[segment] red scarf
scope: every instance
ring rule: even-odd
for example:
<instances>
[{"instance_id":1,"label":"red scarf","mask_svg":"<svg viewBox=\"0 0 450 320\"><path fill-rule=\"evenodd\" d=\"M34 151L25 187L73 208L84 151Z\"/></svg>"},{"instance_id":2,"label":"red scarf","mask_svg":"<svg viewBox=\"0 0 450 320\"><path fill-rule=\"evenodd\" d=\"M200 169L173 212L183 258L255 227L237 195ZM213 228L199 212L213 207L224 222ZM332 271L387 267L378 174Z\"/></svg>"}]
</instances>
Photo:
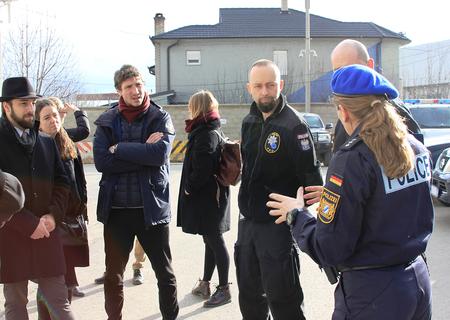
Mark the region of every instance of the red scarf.
<instances>
[{"instance_id":1,"label":"red scarf","mask_svg":"<svg viewBox=\"0 0 450 320\"><path fill-rule=\"evenodd\" d=\"M188 134L189 133L199 124L203 123L207 123L214 120L220 119L220 114L216 111L211 111L204 115L201 115L193 119L191 119L185 120L186 128L185 126L185 130Z\"/></svg>"},{"instance_id":2,"label":"red scarf","mask_svg":"<svg viewBox=\"0 0 450 320\"><path fill-rule=\"evenodd\" d=\"M128 106L125 102L122 97L120 97L119 102L119 110L129 123L133 122L141 113L143 113L149 108L150 104L150 99L147 93L145 93L144 99L142 103L139 107Z\"/></svg>"}]
</instances>

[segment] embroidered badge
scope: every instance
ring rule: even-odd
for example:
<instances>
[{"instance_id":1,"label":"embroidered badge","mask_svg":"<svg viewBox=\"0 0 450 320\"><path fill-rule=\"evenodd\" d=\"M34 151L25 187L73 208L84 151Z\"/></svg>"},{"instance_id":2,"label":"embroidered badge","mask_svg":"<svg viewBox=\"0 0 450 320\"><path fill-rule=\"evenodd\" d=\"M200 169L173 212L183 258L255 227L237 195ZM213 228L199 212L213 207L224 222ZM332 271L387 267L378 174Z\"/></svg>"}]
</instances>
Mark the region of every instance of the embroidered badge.
<instances>
[{"instance_id":1,"label":"embroidered badge","mask_svg":"<svg viewBox=\"0 0 450 320\"><path fill-rule=\"evenodd\" d=\"M334 219L337 207L341 196L331 191L326 188L324 188L322 193L318 210L318 217L323 223L327 224L331 223Z\"/></svg>"},{"instance_id":2,"label":"embroidered badge","mask_svg":"<svg viewBox=\"0 0 450 320\"><path fill-rule=\"evenodd\" d=\"M278 151L281 141L280 135L276 132L272 132L267 138L265 144L265 151L271 154L272 154Z\"/></svg>"},{"instance_id":3,"label":"embroidered badge","mask_svg":"<svg viewBox=\"0 0 450 320\"><path fill-rule=\"evenodd\" d=\"M332 183L340 187L342 186L343 180L343 179L335 175L331 175L330 179L328 180Z\"/></svg>"}]
</instances>

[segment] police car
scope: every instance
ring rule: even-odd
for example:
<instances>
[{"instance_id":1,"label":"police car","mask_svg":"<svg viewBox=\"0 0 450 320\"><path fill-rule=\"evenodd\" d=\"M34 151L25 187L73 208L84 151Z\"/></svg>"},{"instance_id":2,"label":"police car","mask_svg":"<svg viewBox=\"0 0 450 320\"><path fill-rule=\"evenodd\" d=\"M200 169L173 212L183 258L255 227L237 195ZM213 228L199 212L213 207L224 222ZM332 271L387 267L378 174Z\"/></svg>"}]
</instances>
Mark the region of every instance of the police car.
<instances>
[{"instance_id":1,"label":"police car","mask_svg":"<svg viewBox=\"0 0 450 320\"><path fill-rule=\"evenodd\" d=\"M444 150L438 158L436 164L435 168L433 171L431 191L432 196L436 198L441 202L447 206L450 206L450 193L449 195L450 187L450 148Z\"/></svg>"},{"instance_id":2,"label":"police car","mask_svg":"<svg viewBox=\"0 0 450 320\"><path fill-rule=\"evenodd\" d=\"M319 115L314 113L300 113L307 123L311 131L313 139L315 150L319 161L323 163L324 166L328 166L332 155L332 139L329 130L333 128L333 124L329 123L325 125Z\"/></svg>"},{"instance_id":3,"label":"police car","mask_svg":"<svg viewBox=\"0 0 450 320\"><path fill-rule=\"evenodd\" d=\"M433 167L436 167L439 155L443 152L443 150L450 147L450 99L404 99L405 104L410 111L420 127L424 136L424 144L432 154Z\"/></svg>"}]
</instances>

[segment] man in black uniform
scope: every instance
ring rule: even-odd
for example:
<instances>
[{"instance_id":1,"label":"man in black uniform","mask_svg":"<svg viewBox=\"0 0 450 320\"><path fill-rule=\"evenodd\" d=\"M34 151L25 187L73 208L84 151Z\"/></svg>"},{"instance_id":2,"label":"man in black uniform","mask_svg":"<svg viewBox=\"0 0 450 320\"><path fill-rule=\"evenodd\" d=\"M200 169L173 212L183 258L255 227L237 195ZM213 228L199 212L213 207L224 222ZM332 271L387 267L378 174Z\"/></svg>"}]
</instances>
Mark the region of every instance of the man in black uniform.
<instances>
[{"instance_id":1,"label":"man in black uniform","mask_svg":"<svg viewBox=\"0 0 450 320\"><path fill-rule=\"evenodd\" d=\"M238 239L235 246L235 261L239 291L239 299L240 309L244 320L263 320L270 319L269 308L274 319L285 320L294 320L305 319L302 308L303 294L299 280L299 262L298 253L289 229L286 225L276 225L266 206L269 194L273 192L295 196L298 186L322 185L322 180L310 132L304 120L294 109L287 104L285 97L280 94L284 84L280 77L280 69L270 60L257 60L249 71L249 81L247 88L253 99L249 114L243 119L241 147L243 163L243 170L238 202L241 215L238 230Z\"/></svg>"},{"instance_id":2,"label":"man in black uniform","mask_svg":"<svg viewBox=\"0 0 450 320\"><path fill-rule=\"evenodd\" d=\"M369 55L366 47L361 42L351 39L347 39L340 42L333 50L331 56L331 60L333 71L345 66L353 64L359 64L367 66L370 68L374 69L374 60ZM398 113L404 120L410 133L414 135L419 141L423 143L423 135L419 126L409 111L401 100L397 98L389 101L395 108ZM349 137L345 131L339 119L335 127L335 132L333 152L334 154Z\"/></svg>"}]
</instances>

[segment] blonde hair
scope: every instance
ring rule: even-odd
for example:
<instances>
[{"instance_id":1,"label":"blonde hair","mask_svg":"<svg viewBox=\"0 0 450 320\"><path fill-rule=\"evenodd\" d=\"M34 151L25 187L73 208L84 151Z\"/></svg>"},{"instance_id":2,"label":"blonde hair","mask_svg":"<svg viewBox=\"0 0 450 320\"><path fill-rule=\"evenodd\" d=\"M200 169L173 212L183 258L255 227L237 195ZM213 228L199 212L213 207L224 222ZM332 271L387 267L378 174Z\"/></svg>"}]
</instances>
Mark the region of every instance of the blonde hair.
<instances>
[{"instance_id":1,"label":"blonde hair","mask_svg":"<svg viewBox=\"0 0 450 320\"><path fill-rule=\"evenodd\" d=\"M208 112L213 111L218 111L218 102L214 96L210 91L206 90L200 90L191 96L189 100L188 106L190 114L192 119L202 116L204 117Z\"/></svg>"},{"instance_id":2,"label":"blonde hair","mask_svg":"<svg viewBox=\"0 0 450 320\"><path fill-rule=\"evenodd\" d=\"M56 134L54 138L57 146L60 153L61 159L64 160L74 159L78 157L77 150L75 144L68 135L66 131L61 124L61 128ZM43 108L48 106L55 107L58 112L58 108L56 104L53 99L47 98L49 99L40 99L36 100L36 104L35 115L38 120L40 119L40 114Z\"/></svg>"},{"instance_id":3,"label":"blonde hair","mask_svg":"<svg viewBox=\"0 0 450 320\"><path fill-rule=\"evenodd\" d=\"M414 153L407 139L408 132L403 120L397 113L394 108L385 98L379 96L370 95L366 96L349 97L339 96L334 97L336 105L343 105L361 124L361 130L359 134L362 139L369 148L374 154L378 163L382 166L386 175L390 178L397 178L405 176L414 166Z\"/></svg>"},{"instance_id":4,"label":"blonde hair","mask_svg":"<svg viewBox=\"0 0 450 320\"><path fill-rule=\"evenodd\" d=\"M57 107L57 111L59 112L64 109L64 105L62 101L57 97L51 96L53 97L48 97L48 100L52 101L55 106Z\"/></svg>"}]
</instances>

